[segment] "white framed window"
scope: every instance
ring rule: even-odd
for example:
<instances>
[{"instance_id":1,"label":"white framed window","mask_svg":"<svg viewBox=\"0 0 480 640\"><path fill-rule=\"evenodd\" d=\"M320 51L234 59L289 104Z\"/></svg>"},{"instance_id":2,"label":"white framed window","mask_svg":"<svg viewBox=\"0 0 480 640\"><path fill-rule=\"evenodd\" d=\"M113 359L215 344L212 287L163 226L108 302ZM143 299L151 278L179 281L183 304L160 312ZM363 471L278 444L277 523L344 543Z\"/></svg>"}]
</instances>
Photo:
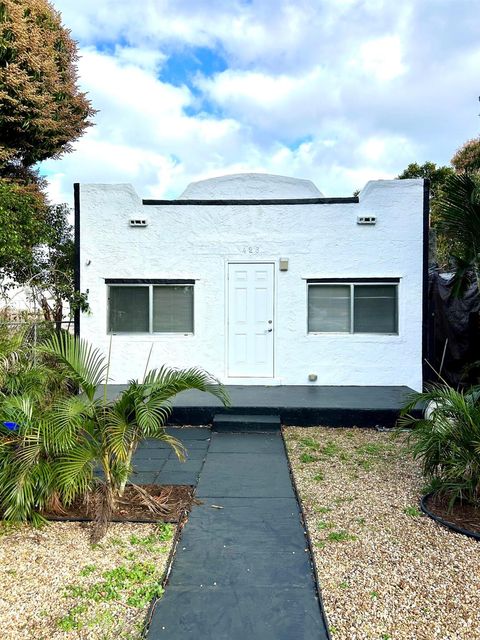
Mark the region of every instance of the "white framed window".
<instances>
[{"instance_id":1,"label":"white framed window","mask_svg":"<svg viewBox=\"0 0 480 640\"><path fill-rule=\"evenodd\" d=\"M171 333L194 334L194 281L176 280L106 280L108 296L107 329L108 333Z\"/></svg>"},{"instance_id":2,"label":"white framed window","mask_svg":"<svg viewBox=\"0 0 480 640\"><path fill-rule=\"evenodd\" d=\"M398 279L378 280L345 281L339 279L330 281L324 280L307 280L308 297L308 306L307 311L308 333L324 333L385 334L394 335L398 334Z\"/></svg>"}]
</instances>

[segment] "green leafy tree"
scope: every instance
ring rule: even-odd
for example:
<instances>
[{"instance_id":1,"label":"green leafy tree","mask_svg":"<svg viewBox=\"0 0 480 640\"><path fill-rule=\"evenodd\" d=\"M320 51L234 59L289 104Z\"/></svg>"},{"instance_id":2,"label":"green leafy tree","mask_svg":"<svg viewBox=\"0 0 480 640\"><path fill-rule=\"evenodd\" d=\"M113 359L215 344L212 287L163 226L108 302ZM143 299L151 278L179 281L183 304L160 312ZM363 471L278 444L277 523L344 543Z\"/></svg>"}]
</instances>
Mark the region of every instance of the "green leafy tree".
<instances>
[{"instance_id":1,"label":"green leafy tree","mask_svg":"<svg viewBox=\"0 0 480 640\"><path fill-rule=\"evenodd\" d=\"M48 206L44 220L46 226L45 233L45 242L37 247L34 253L32 269L29 282L33 295L41 308L46 321L55 323L57 330L61 329L61 324L65 317L65 302L68 302L70 318L74 309L79 308L83 311L88 311L87 295L76 291L74 287L74 268L75 250L73 238L73 229L68 220L69 210L67 204Z\"/></svg>"},{"instance_id":2,"label":"green leafy tree","mask_svg":"<svg viewBox=\"0 0 480 640\"><path fill-rule=\"evenodd\" d=\"M47 240L48 229L45 222L47 208L43 196L36 187L30 188L26 185L21 185L9 180L0 180L0 276L13 278L17 282L24 282L32 272L34 261L34 247Z\"/></svg>"},{"instance_id":3,"label":"green leafy tree","mask_svg":"<svg viewBox=\"0 0 480 640\"><path fill-rule=\"evenodd\" d=\"M466 142L460 147L452 158L451 162L455 169L458 173L465 172L475 172L480 170L480 137L477 137Z\"/></svg>"},{"instance_id":4,"label":"green leafy tree","mask_svg":"<svg viewBox=\"0 0 480 640\"><path fill-rule=\"evenodd\" d=\"M75 42L71 39L69 31L62 25L60 15L47 0L0 0L0 166L11 165L30 166L44 159L56 157L71 150L71 143L79 137L90 124L90 119L95 113L85 94L78 90L76 63L78 56Z\"/></svg>"},{"instance_id":5,"label":"green leafy tree","mask_svg":"<svg viewBox=\"0 0 480 640\"><path fill-rule=\"evenodd\" d=\"M434 258L441 264L445 266L448 264L450 255L453 249L452 244L448 236L443 235L438 228L438 207L443 188L449 178L455 174L454 168L446 166L438 166L434 163L428 161L421 165L417 163L411 163L402 173L397 176L397 179L428 179L430 183L430 222L431 228L435 230L437 244Z\"/></svg>"},{"instance_id":6,"label":"green leafy tree","mask_svg":"<svg viewBox=\"0 0 480 640\"><path fill-rule=\"evenodd\" d=\"M47 322L55 323L58 330L66 316L64 303L68 303L70 318L76 307L88 312L87 295L74 290L74 252L73 229L69 222L69 208L65 205L47 205L42 194L35 185L31 187L0 179L0 224L0 286L4 291L15 285L28 286Z\"/></svg>"},{"instance_id":7,"label":"green leafy tree","mask_svg":"<svg viewBox=\"0 0 480 640\"><path fill-rule=\"evenodd\" d=\"M430 194L432 206L434 206L443 186L448 178L454 174L454 170L450 167L446 166L437 166L434 162L427 161L422 166L417 163L412 163L401 173L397 177L397 179L428 179L430 182Z\"/></svg>"},{"instance_id":8,"label":"green leafy tree","mask_svg":"<svg viewBox=\"0 0 480 640\"><path fill-rule=\"evenodd\" d=\"M44 191L45 184L33 167L38 161L58 157L72 149L72 143L92 124L91 119L95 112L85 94L79 90L77 82L77 48L67 29L62 25L60 15L47 0L0 0L0 285L8 281L21 285L33 283L33 291L37 294L46 319L57 321L61 320L64 299L77 306L85 306L85 296L74 293L72 283L73 276L72 243L67 233L65 208L50 207Z\"/></svg>"}]
</instances>

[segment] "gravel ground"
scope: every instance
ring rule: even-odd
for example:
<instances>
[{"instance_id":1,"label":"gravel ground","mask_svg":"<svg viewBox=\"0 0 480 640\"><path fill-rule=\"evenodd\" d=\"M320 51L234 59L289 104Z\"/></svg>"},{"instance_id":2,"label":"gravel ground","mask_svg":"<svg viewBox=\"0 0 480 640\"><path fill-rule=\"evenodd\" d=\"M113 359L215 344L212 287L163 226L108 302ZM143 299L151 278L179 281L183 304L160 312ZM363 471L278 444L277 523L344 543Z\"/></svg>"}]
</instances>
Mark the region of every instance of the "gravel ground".
<instances>
[{"instance_id":1,"label":"gravel ground","mask_svg":"<svg viewBox=\"0 0 480 640\"><path fill-rule=\"evenodd\" d=\"M447 530L418 512L418 502L423 483L418 466L406 453L404 437L393 439L391 434L362 429L303 428L287 427L284 433L294 474L306 513L325 607L333 640L475 640L480 638L480 611L478 598L480 585L480 547L478 542Z\"/></svg>"},{"instance_id":2,"label":"gravel ground","mask_svg":"<svg viewBox=\"0 0 480 640\"><path fill-rule=\"evenodd\" d=\"M13 528L0 523L0 636L2 640L85 640L138 639L148 610L148 598L161 582L175 531L173 525L131 524L112 524L105 538L97 545L90 545L88 528L78 523L52 523L39 530L24 526Z\"/></svg>"}]
</instances>

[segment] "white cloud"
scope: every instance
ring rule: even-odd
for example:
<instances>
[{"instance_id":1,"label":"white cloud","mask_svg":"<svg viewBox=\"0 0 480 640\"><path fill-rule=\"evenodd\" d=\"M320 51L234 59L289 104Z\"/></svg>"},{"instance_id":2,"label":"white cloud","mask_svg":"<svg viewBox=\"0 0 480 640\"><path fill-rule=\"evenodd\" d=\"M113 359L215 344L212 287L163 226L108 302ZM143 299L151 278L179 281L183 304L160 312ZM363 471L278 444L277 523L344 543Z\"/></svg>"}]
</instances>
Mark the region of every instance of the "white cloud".
<instances>
[{"instance_id":1,"label":"white cloud","mask_svg":"<svg viewBox=\"0 0 480 640\"><path fill-rule=\"evenodd\" d=\"M397 36L386 36L363 43L360 48L358 59L352 62L352 66L358 66L360 70L367 74L371 74L376 79L380 81L386 81L394 79L406 72L407 68L402 59L402 50L400 38Z\"/></svg>"},{"instance_id":2,"label":"white cloud","mask_svg":"<svg viewBox=\"0 0 480 640\"><path fill-rule=\"evenodd\" d=\"M167 55L158 50L138 47L124 46L117 46L115 48L114 57L121 63L134 66L148 71L157 72L161 66L167 59Z\"/></svg>"},{"instance_id":3,"label":"white cloud","mask_svg":"<svg viewBox=\"0 0 480 640\"><path fill-rule=\"evenodd\" d=\"M76 145L76 151L62 159L44 163L43 168L49 175L52 199L71 199L71 183L78 181L132 182L143 197L176 197L189 181L220 174L257 170L311 178L326 195L347 195L370 179L395 176L411 161L447 162L462 141L478 134L476 85L480 60L480 46L468 0L458 0L453 7L436 0L393 2L385 0L235 0L144 0L133 7L128 0L85 0L79 5L68 0L53 0L73 34L81 42L80 81L97 109L96 124ZM174 86L163 73L171 60L197 46L209 48L226 59L227 70L209 74L208 65L181 86Z\"/></svg>"}]
</instances>

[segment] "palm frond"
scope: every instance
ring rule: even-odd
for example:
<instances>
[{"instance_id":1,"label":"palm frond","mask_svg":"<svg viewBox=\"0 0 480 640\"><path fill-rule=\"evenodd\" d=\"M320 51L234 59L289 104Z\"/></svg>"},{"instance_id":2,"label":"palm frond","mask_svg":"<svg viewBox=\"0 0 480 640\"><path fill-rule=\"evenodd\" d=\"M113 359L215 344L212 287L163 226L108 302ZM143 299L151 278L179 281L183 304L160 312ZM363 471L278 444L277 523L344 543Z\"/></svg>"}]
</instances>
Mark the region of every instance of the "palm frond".
<instances>
[{"instance_id":1,"label":"palm frond","mask_svg":"<svg viewBox=\"0 0 480 640\"><path fill-rule=\"evenodd\" d=\"M81 389L87 396L89 400L93 400L99 384L104 381L107 368L107 364L104 357L99 350L88 344L85 340L76 338L66 332L61 332L52 336L44 343L39 348L42 352L55 357L63 363L72 379Z\"/></svg>"},{"instance_id":2,"label":"palm frond","mask_svg":"<svg viewBox=\"0 0 480 640\"><path fill-rule=\"evenodd\" d=\"M449 494L451 499L464 498L474 503L480 502L480 398L478 387L464 393L446 385L431 385L424 393L417 394L410 402L399 422L402 425L412 427L409 437L410 450L413 456L421 461L424 475L437 490ZM421 400L426 406L423 418L414 419L408 412L415 400Z\"/></svg>"},{"instance_id":3,"label":"palm frond","mask_svg":"<svg viewBox=\"0 0 480 640\"><path fill-rule=\"evenodd\" d=\"M80 435L88 432L88 424L95 416L98 404L94 401L90 401L86 396L67 396L57 400L52 409L45 417L43 424L44 441L47 450L53 454L59 454L75 446Z\"/></svg>"},{"instance_id":4,"label":"palm frond","mask_svg":"<svg viewBox=\"0 0 480 640\"><path fill-rule=\"evenodd\" d=\"M187 456L187 451L185 445L181 441L164 431L153 435L152 437L166 443L172 447L174 451L180 461L185 461Z\"/></svg>"},{"instance_id":5,"label":"palm frond","mask_svg":"<svg viewBox=\"0 0 480 640\"><path fill-rule=\"evenodd\" d=\"M138 425L140 429L142 437L146 438L151 437L158 431L164 429L165 425L172 410L171 400L152 394L143 401L136 403L136 414Z\"/></svg>"},{"instance_id":6,"label":"palm frond","mask_svg":"<svg viewBox=\"0 0 480 640\"><path fill-rule=\"evenodd\" d=\"M33 419L35 406L34 400L31 396L24 394L26 395L19 395L6 397L2 403L2 416L4 420L14 422L20 425L20 430L31 424Z\"/></svg>"},{"instance_id":7,"label":"palm frond","mask_svg":"<svg viewBox=\"0 0 480 640\"><path fill-rule=\"evenodd\" d=\"M453 257L455 271L454 290L459 296L465 289L469 270L473 270L478 281L480 274L480 176L472 173L449 176L443 188L438 202L437 215L437 228L439 232L450 240L458 249Z\"/></svg>"},{"instance_id":8,"label":"palm frond","mask_svg":"<svg viewBox=\"0 0 480 640\"><path fill-rule=\"evenodd\" d=\"M207 372L197 367L186 369L176 369L163 366L159 369L152 369L145 377L144 385L148 390L148 394L167 400L181 392L193 389L212 394L216 397L227 407L230 403L229 395L226 389L217 379Z\"/></svg>"},{"instance_id":9,"label":"palm frond","mask_svg":"<svg viewBox=\"0 0 480 640\"><path fill-rule=\"evenodd\" d=\"M136 425L135 421L129 420L127 415L119 408L114 404L108 412L105 422L105 429L108 440L108 446L111 453L116 459L123 461L127 460L133 442L136 438L136 432L135 434Z\"/></svg>"},{"instance_id":10,"label":"palm frond","mask_svg":"<svg viewBox=\"0 0 480 640\"><path fill-rule=\"evenodd\" d=\"M84 494L92 488L94 480L94 471L96 463L98 459L98 452L96 448L88 443L81 443L66 455L58 460L55 464L55 471L60 491L65 504L68 504L78 496Z\"/></svg>"}]
</instances>

